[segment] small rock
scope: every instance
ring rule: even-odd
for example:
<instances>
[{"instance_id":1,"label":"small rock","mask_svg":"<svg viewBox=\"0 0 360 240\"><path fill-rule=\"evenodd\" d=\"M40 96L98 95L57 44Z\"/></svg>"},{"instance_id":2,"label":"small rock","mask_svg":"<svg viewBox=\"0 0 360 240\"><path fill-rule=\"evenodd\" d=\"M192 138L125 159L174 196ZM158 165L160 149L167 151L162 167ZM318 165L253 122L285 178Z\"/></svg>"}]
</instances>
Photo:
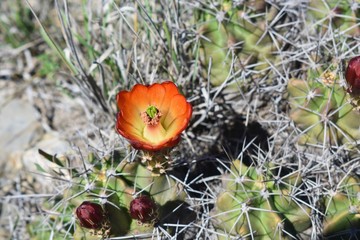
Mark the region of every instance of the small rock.
<instances>
[{"instance_id":1,"label":"small rock","mask_svg":"<svg viewBox=\"0 0 360 240\"><path fill-rule=\"evenodd\" d=\"M32 148L28 150L24 153L22 157L22 161L24 166L26 165L26 170L33 172L39 172L38 165L47 172L45 173L52 173L52 169L59 168L55 164L46 159L39 154L39 149L47 153L47 154L60 156L67 153L71 152L71 148L70 143L66 141L61 139L58 135L49 133L44 135L42 139ZM65 176L66 175L66 171L64 171ZM50 183L51 185L51 180Z\"/></svg>"},{"instance_id":2,"label":"small rock","mask_svg":"<svg viewBox=\"0 0 360 240\"><path fill-rule=\"evenodd\" d=\"M0 141L0 166L4 166L0 172L0 177L8 168L12 169L15 163L9 163L9 158L10 154L26 149L36 142L41 137L43 130L40 121L40 116L34 107L29 103L23 100L17 99L13 99L6 102L0 102Z\"/></svg>"}]
</instances>

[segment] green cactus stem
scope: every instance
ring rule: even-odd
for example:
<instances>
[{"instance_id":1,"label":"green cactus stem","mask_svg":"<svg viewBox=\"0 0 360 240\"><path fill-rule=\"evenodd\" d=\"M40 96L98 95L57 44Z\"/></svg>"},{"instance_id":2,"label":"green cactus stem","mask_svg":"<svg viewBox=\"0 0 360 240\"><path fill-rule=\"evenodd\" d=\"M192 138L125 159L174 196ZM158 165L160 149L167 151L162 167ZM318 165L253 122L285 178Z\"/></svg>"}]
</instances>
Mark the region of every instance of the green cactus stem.
<instances>
[{"instance_id":1,"label":"green cactus stem","mask_svg":"<svg viewBox=\"0 0 360 240\"><path fill-rule=\"evenodd\" d=\"M329 78L323 78L321 82L313 79L306 81L298 79L291 79L288 84L289 100L291 108L290 117L301 131L299 138L298 143L302 145L307 144L322 144L326 146L341 146L346 144L348 149L356 145L356 140L360 138L360 122L358 121L360 114L350 103L350 99L345 89L336 83L336 76L333 80L329 82Z\"/></svg>"},{"instance_id":2,"label":"green cactus stem","mask_svg":"<svg viewBox=\"0 0 360 240\"><path fill-rule=\"evenodd\" d=\"M349 239L355 236L360 237L360 178L354 175L353 176L349 176L344 179L338 190L326 198L325 202L326 210L325 212L324 229L323 233L325 237L336 239L336 237L339 239Z\"/></svg>"},{"instance_id":3,"label":"green cactus stem","mask_svg":"<svg viewBox=\"0 0 360 240\"><path fill-rule=\"evenodd\" d=\"M223 176L223 183L225 191L218 196L212 216L213 217L215 226L220 233L219 237L226 239L231 236L234 237L248 237L254 239L290 239L309 227L311 223L310 218L310 209L299 201L292 192L297 190L297 185L301 183L301 178L298 174L294 174L290 177L282 178L280 182L269 174L274 170L268 166L267 172L257 167L253 166L248 167L239 160L234 160L232 164L230 173ZM298 180L294 182L297 177Z\"/></svg>"},{"instance_id":4,"label":"green cactus stem","mask_svg":"<svg viewBox=\"0 0 360 240\"><path fill-rule=\"evenodd\" d=\"M200 37L200 60L204 68L205 77L210 69L210 74L209 78L211 83L216 86L221 85L224 81L239 75L245 68L250 68L265 75L271 68L271 64L274 65L279 61L275 52L280 49L282 44L279 39L275 44L274 40L267 31L266 27L266 23L272 21L278 13L278 9L269 5L264 1L250 1L243 4L235 4L230 1L224 1L213 14L211 11L198 11L196 23L202 22L199 26L198 33Z\"/></svg>"},{"instance_id":5,"label":"green cactus stem","mask_svg":"<svg viewBox=\"0 0 360 240\"><path fill-rule=\"evenodd\" d=\"M342 0L328 0L324 1L310 0L309 2L307 14L307 21L310 22L309 26L312 25L314 32L322 32L323 35L327 31L338 31L343 34L347 34L353 36L360 36L360 28L358 24L358 19L360 16L359 7L357 6L358 2L354 1Z\"/></svg>"},{"instance_id":6,"label":"green cactus stem","mask_svg":"<svg viewBox=\"0 0 360 240\"><path fill-rule=\"evenodd\" d=\"M47 205L49 212L56 212L52 222L69 227L63 232L67 232L67 237L72 236L75 240L80 239L94 240L112 237L145 235L150 237L153 236L158 220L162 224L166 224L166 219L161 219L175 214L175 208L185 204L186 194L181 184L177 182L166 174L155 174L151 171L139 161L131 162L126 161L126 154L115 154L99 159L93 154L89 154L86 165L91 167L86 171L79 171L75 169L68 169L70 177L72 175L71 184L55 198L57 200ZM154 206L158 206L154 215L159 215L160 219L155 219L146 223L131 218L130 211L131 202L137 197L142 195L146 195L154 201ZM106 219L106 227L92 223L87 224L76 217L75 210L86 202L91 202L97 206L101 205L104 212L104 219ZM49 160L56 162L59 168L64 168L63 163L54 156L46 155ZM35 236L47 236L51 235L48 231L52 229L48 229L34 234L34 239L40 239ZM28 229L34 229L32 225ZM94 229L89 228L90 225ZM171 232L171 228L167 229Z\"/></svg>"}]
</instances>

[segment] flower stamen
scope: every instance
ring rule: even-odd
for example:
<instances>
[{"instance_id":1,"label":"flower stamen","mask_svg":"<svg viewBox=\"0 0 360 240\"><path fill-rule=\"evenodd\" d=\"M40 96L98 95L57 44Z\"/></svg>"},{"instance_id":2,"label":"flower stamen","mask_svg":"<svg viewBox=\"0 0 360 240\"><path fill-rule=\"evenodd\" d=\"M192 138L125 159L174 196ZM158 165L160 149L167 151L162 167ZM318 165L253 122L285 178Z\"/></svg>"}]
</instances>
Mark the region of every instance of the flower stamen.
<instances>
[{"instance_id":1,"label":"flower stamen","mask_svg":"<svg viewBox=\"0 0 360 240\"><path fill-rule=\"evenodd\" d=\"M162 115L162 113L154 106L149 106L146 111L141 113L141 117L143 121L146 125L156 126L159 122Z\"/></svg>"}]
</instances>

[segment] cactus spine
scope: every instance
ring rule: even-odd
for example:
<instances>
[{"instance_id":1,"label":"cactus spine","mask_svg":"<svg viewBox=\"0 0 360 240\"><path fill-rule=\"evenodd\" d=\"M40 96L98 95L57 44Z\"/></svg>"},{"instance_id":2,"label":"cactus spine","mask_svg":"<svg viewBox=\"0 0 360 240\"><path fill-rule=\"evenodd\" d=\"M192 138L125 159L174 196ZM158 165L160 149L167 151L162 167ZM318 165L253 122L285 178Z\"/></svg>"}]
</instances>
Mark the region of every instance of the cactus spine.
<instances>
[{"instance_id":1,"label":"cactus spine","mask_svg":"<svg viewBox=\"0 0 360 240\"><path fill-rule=\"evenodd\" d=\"M351 103L351 98L344 88L339 84L338 69L335 67L331 67L324 71L322 69L319 74L316 72L309 72L307 81L296 79L291 79L288 84L289 100L291 109L290 113L290 117L301 131L298 143L302 145L305 144L322 144L326 146L341 146L345 144L349 148L354 147L357 139L360 139L360 123L358 120L360 116L360 112L356 110Z\"/></svg>"},{"instance_id":2,"label":"cactus spine","mask_svg":"<svg viewBox=\"0 0 360 240\"><path fill-rule=\"evenodd\" d=\"M200 38L200 60L204 68L205 76L209 69L210 77L210 81L213 85L218 86L228 80L232 82L245 73L246 78L251 71L257 75L262 76L266 75L273 66L280 62L276 52L286 45L281 40L276 38L276 34L270 34L270 31L275 31L275 28L268 29L269 23L274 24L277 17L282 21L287 18L276 16L279 12L278 8L268 4L264 1L244 1L244 3L237 3L225 0L217 6L204 10L198 10L196 23L201 22L198 31Z\"/></svg>"},{"instance_id":3,"label":"cactus spine","mask_svg":"<svg viewBox=\"0 0 360 240\"><path fill-rule=\"evenodd\" d=\"M330 195L325 198L325 215L323 231L324 236L330 239L342 238L343 239L350 239L353 237L360 237L360 179L357 175L350 175L345 177L336 191L332 191Z\"/></svg>"},{"instance_id":4,"label":"cactus spine","mask_svg":"<svg viewBox=\"0 0 360 240\"><path fill-rule=\"evenodd\" d=\"M181 185L171 178L166 174L155 174L150 171L138 161L128 162L120 156L106 157L99 159L90 154L85 164L87 166L92 166L87 171L71 170L71 186L56 197L56 201L49 208L59 214L52 220L64 228L63 232L67 231L67 236L73 235L73 239L101 239L110 237L146 235L153 236L155 227L158 222L157 216L165 223L167 221L162 219L166 216L174 214L173 210L184 202L186 195ZM81 207L84 203L96 205L100 204L103 208L108 226L101 228L96 224L90 224L91 220L85 219L85 226L94 226L92 230L84 226L84 221L75 220L75 209ZM153 214L154 218L148 217L146 223L143 223L137 219L131 219L130 206L133 199L140 196L147 196L148 201L153 201ZM45 236L51 236L45 229L41 233L33 231L33 236L35 240ZM58 161L60 169L65 167ZM173 231L169 228L169 234ZM55 155L50 157L56 159ZM86 212L81 216L86 216ZM96 220L101 217L95 217Z\"/></svg>"},{"instance_id":5,"label":"cactus spine","mask_svg":"<svg viewBox=\"0 0 360 240\"><path fill-rule=\"evenodd\" d=\"M218 196L213 214L215 225L219 232L222 232L219 238L228 239L230 236L235 237L248 237L252 239L290 239L309 227L311 223L310 218L310 208L303 204L296 196L302 181L298 173L292 174L277 180L271 173L277 169L269 166L263 168L252 166L248 167L239 160L232 161L231 169L229 174L223 176L223 183L225 191Z\"/></svg>"}]
</instances>

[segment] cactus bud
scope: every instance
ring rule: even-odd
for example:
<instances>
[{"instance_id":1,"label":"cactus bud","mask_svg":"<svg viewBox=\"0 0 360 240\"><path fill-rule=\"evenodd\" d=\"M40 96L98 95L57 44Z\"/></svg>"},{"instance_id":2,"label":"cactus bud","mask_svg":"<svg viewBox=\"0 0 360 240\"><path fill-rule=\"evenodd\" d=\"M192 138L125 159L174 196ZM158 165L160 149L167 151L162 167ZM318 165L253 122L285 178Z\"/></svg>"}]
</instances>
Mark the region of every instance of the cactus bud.
<instances>
[{"instance_id":1,"label":"cactus bud","mask_svg":"<svg viewBox=\"0 0 360 240\"><path fill-rule=\"evenodd\" d=\"M358 56L353 58L349 61L348 66L346 70L345 77L348 84L349 85L348 92L358 94L360 94L360 56Z\"/></svg>"},{"instance_id":2,"label":"cactus bud","mask_svg":"<svg viewBox=\"0 0 360 240\"><path fill-rule=\"evenodd\" d=\"M101 228L105 220L105 213L101 205L87 201L84 201L76 210L76 215L80 222L80 225L85 228L93 229L97 229Z\"/></svg>"},{"instance_id":3,"label":"cactus bud","mask_svg":"<svg viewBox=\"0 0 360 240\"><path fill-rule=\"evenodd\" d=\"M157 216L157 206L155 202L149 197L145 195L136 198L131 201L130 206L130 214L132 218L137 220L141 222L142 223L148 223L156 220Z\"/></svg>"}]
</instances>

